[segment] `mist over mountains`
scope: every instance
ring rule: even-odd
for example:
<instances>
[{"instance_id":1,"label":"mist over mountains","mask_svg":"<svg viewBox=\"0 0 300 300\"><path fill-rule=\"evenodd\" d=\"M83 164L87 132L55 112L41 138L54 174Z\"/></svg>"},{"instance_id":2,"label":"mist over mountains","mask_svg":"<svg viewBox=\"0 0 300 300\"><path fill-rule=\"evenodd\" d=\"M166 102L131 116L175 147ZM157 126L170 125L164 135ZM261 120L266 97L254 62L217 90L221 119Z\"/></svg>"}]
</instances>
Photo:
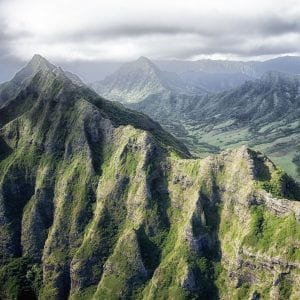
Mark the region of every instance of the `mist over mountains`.
<instances>
[{"instance_id":1,"label":"mist over mountains","mask_svg":"<svg viewBox=\"0 0 300 300\"><path fill-rule=\"evenodd\" d=\"M121 101L125 101L120 94L130 93L130 89L136 89L137 95L133 96L134 91L131 91L131 97L138 99L142 99L147 95L167 90L175 91L182 94L194 94L206 92L215 92L227 90L238 86L248 80L252 80L260 78L263 74L269 71L277 71L295 74L300 74L300 57L280 57L262 62L246 62L213 60L183 61L176 60L164 61L152 61L144 57L139 58L137 61L124 64L122 67L112 72L104 80L92 82L91 86L99 93L113 100ZM139 82L144 81L144 85L149 84L148 91L144 94L138 95L138 93L142 91L142 87L134 84L130 87L122 84L127 81L129 85L133 81ZM152 78L149 77L152 72ZM160 84L160 88L156 85Z\"/></svg>"},{"instance_id":2,"label":"mist over mountains","mask_svg":"<svg viewBox=\"0 0 300 300\"><path fill-rule=\"evenodd\" d=\"M276 70L278 71L299 74L300 64L300 58L297 56L285 56L263 61L241 61L219 60L205 59L194 61L172 60L151 60L160 70L175 73L184 76L189 76L190 71L198 76L205 75L209 78L215 74L216 77L221 76L238 74L243 77L256 78L260 76L267 71ZM125 63L116 61L77 61L73 62L67 61L60 61L56 63L65 69L76 74L86 83L91 83L103 80L107 75L108 77ZM19 69L24 66L25 62L11 58L2 58L0 61L1 74L0 75L0 82L9 81ZM223 87L225 89L227 85Z\"/></svg>"}]
</instances>

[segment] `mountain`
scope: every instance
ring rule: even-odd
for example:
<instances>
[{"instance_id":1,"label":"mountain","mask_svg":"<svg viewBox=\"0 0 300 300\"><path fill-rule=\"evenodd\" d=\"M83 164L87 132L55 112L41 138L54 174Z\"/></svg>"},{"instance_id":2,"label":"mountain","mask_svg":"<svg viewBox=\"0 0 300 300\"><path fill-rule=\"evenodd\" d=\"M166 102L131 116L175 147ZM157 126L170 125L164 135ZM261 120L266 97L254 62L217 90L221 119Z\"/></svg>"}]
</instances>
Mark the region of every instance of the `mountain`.
<instances>
[{"instance_id":1,"label":"mountain","mask_svg":"<svg viewBox=\"0 0 300 300\"><path fill-rule=\"evenodd\" d=\"M199 71L185 71L187 72L180 73L179 77L180 76L184 82L188 82L194 86L200 86L204 88L210 92L216 92L228 90L236 87L242 84L247 81L256 79L255 78L245 74L241 73L211 73Z\"/></svg>"},{"instance_id":2,"label":"mountain","mask_svg":"<svg viewBox=\"0 0 300 300\"><path fill-rule=\"evenodd\" d=\"M192 159L185 146L163 130L160 125L144 115L102 98L86 87L73 82L59 69L40 57L38 68L34 58L10 83L5 84L6 94L0 110L0 299L220 299L299 298L300 242L300 192L294 181L264 156L245 147L228 151L202 159Z\"/></svg>"},{"instance_id":3,"label":"mountain","mask_svg":"<svg viewBox=\"0 0 300 300\"><path fill-rule=\"evenodd\" d=\"M299 118L300 114L300 76L288 74L273 71L266 74L260 79L253 81L248 81L239 87L228 91L203 96L189 97L172 96L162 102L160 98L152 97L130 107L142 111L161 123L165 128L186 143L192 152L202 155L209 153L216 153L222 150L246 144L267 154L289 173L299 180L300 176L299 154L300 128Z\"/></svg>"},{"instance_id":4,"label":"mountain","mask_svg":"<svg viewBox=\"0 0 300 300\"><path fill-rule=\"evenodd\" d=\"M245 82L245 81L257 79L267 72L272 71L276 71L294 74L300 74L300 57L294 56L284 56L260 62L261 61L242 61L216 60L206 59L194 61L182 61L178 60L164 61L155 61L155 63L161 70L176 73L184 82L189 82L195 86L200 86L208 91L213 92L225 91L238 86Z\"/></svg>"},{"instance_id":5,"label":"mountain","mask_svg":"<svg viewBox=\"0 0 300 300\"><path fill-rule=\"evenodd\" d=\"M298 56L282 56L284 57L279 57L261 62L252 62L252 64L256 65L257 72L260 74L263 74L268 71L276 71L294 74L300 74L300 57Z\"/></svg>"},{"instance_id":6,"label":"mountain","mask_svg":"<svg viewBox=\"0 0 300 300\"><path fill-rule=\"evenodd\" d=\"M77 75L73 73L68 71L64 71L64 74L75 84L80 86L84 86L85 84L78 75Z\"/></svg>"},{"instance_id":7,"label":"mountain","mask_svg":"<svg viewBox=\"0 0 300 300\"><path fill-rule=\"evenodd\" d=\"M290 57L286 56L262 62L256 61L245 62L239 61L211 60L185 61L176 60L168 61L155 61L155 64L147 58L141 57L136 61L124 64L112 74L108 76L102 81L95 82L90 85L98 94L111 100L121 102L125 104L132 104L141 102L148 98L153 98L166 99L174 97L190 98L194 99L198 95L220 92L230 90L238 87L248 81L253 81L259 78L268 72L277 71L295 74L300 73L300 57Z\"/></svg>"},{"instance_id":8,"label":"mountain","mask_svg":"<svg viewBox=\"0 0 300 300\"><path fill-rule=\"evenodd\" d=\"M57 67L49 62L40 55L36 54L28 64L16 74L12 80L1 84L0 87L0 108L5 102L19 94L20 90L25 87L38 71L52 71L58 74L62 74L69 78L75 84L83 86L84 84L78 76L72 73L67 71L63 71L61 68Z\"/></svg>"},{"instance_id":9,"label":"mountain","mask_svg":"<svg viewBox=\"0 0 300 300\"><path fill-rule=\"evenodd\" d=\"M246 80L258 78L267 71L278 71L296 74L300 74L300 57L296 56L285 56L263 61L245 61L217 60L203 59L195 61L169 60L154 60L153 62L159 69L168 73L174 73L186 82L185 75L194 81L198 81L202 78L201 84L196 86L212 92L217 91L221 91L235 87L241 83L241 77ZM75 64L71 61L65 61L60 63L63 69L79 75L86 83L98 81L102 80L116 71L122 64L122 62L96 61L77 61ZM0 59L0 67L1 71L0 78L0 83L11 78L14 73L24 64L20 61L10 60L8 57Z\"/></svg>"},{"instance_id":10,"label":"mountain","mask_svg":"<svg viewBox=\"0 0 300 300\"><path fill-rule=\"evenodd\" d=\"M192 61L174 60L159 60L154 63L162 70L179 74L192 71L197 72L202 72L212 74L244 74L251 77L255 77L258 76L256 68L256 64L260 64L260 62L248 62L240 61L222 60L203 59L201 60Z\"/></svg>"},{"instance_id":11,"label":"mountain","mask_svg":"<svg viewBox=\"0 0 300 300\"><path fill-rule=\"evenodd\" d=\"M186 72L202 72L210 74L242 74L246 75L250 77L259 77L263 74L269 71L276 71L294 74L300 74L300 56L285 56L263 61L242 61L220 60L205 59L193 61L169 60L155 61L155 64L162 70L179 74Z\"/></svg>"},{"instance_id":12,"label":"mountain","mask_svg":"<svg viewBox=\"0 0 300 300\"><path fill-rule=\"evenodd\" d=\"M6 103L10 99L15 97L26 84L31 80L33 75L39 70L53 70L57 68L45 60L39 55L35 55L25 68L21 69L14 77L11 81L4 83L0 85L0 106Z\"/></svg>"},{"instance_id":13,"label":"mountain","mask_svg":"<svg viewBox=\"0 0 300 300\"><path fill-rule=\"evenodd\" d=\"M192 86L183 81L179 76L174 73L161 71L155 64L145 57L141 57L137 60L123 65L115 72L101 81L91 84L91 86L98 94L111 100L127 103L133 103L138 102L152 94L163 95L173 92L181 94L185 94L203 93L203 88Z\"/></svg>"}]
</instances>

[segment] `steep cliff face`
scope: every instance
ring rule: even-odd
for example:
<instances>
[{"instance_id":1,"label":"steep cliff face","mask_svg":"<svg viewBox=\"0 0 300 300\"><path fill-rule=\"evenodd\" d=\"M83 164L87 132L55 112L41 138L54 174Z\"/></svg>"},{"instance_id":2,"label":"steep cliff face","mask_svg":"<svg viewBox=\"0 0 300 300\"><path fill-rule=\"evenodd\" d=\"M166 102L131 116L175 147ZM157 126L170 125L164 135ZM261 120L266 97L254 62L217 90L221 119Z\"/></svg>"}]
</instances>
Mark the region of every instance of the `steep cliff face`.
<instances>
[{"instance_id":1,"label":"steep cliff face","mask_svg":"<svg viewBox=\"0 0 300 300\"><path fill-rule=\"evenodd\" d=\"M38 298L43 299L172 299L229 299L288 298L297 299L300 295L300 223L300 210L299 191L294 182L264 157L244 147L204 159L191 159L185 147L161 129L159 125L145 116L103 100L87 89L75 85L61 72L47 68L36 72L15 97L6 100L0 111L0 238L1 244L0 297L6 299Z\"/></svg>"}]
</instances>

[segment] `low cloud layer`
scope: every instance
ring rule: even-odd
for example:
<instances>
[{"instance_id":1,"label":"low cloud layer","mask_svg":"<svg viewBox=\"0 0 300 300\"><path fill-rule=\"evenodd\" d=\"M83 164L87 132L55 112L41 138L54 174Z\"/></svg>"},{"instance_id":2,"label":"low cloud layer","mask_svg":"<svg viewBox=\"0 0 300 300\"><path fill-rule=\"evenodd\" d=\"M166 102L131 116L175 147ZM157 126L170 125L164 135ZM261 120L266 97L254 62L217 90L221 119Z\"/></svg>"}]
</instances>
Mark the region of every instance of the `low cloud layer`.
<instances>
[{"instance_id":1,"label":"low cloud layer","mask_svg":"<svg viewBox=\"0 0 300 300\"><path fill-rule=\"evenodd\" d=\"M296 0L281 1L277 0L251 1L230 0L226 1L222 0L203 1L195 0L176 0L158 1L130 0L126 1L120 0L101 1L93 0L84 1L74 0L0 0L0 60L10 56L22 60L27 60L35 53L39 53L55 61L124 61L134 59L141 55L156 59L200 59L198 58L262 59L280 55L298 55L300 51L300 2Z\"/></svg>"}]
</instances>

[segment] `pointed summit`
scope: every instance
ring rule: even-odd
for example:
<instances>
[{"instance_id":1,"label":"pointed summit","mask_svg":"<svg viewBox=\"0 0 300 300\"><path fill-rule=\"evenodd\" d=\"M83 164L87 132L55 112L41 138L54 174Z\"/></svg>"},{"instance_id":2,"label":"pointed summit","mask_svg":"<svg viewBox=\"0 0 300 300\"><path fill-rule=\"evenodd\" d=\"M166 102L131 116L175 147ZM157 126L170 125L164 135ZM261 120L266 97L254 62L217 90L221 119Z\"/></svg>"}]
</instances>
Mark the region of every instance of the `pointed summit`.
<instances>
[{"instance_id":1,"label":"pointed summit","mask_svg":"<svg viewBox=\"0 0 300 300\"><path fill-rule=\"evenodd\" d=\"M20 83L27 79L32 77L37 73L40 71L52 71L57 68L56 66L52 64L39 54L35 54L25 67L18 72L13 79L13 82L18 83Z\"/></svg>"},{"instance_id":2,"label":"pointed summit","mask_svg":"<svg viewBox=\"0 0 300 300\"><path fill-rule=\"evenodd\" d=\"M148 58L141 56L137 60L126 63L123 65L111 75L107 77L102 81L92 84L93 89L100 95L109 99L126 103L132 103L137 102L152 94L157 94L167 91L162 73L156 65Z\"/></svg>"},{"instance_id":3,"label":"pointed summit","mask_svg":"<svg viewBox=\"0 0 300 300\"><path fill-rule=\"evenodd\" d=\"M150 64L154 65L152 61L148 58L144 56L140 56L136 61L137 62L141 62Z\"/></svg>"},{"instance_id":4,"label":"pointed summit","mask_svg":"<svg viewBox=\"0 0 300 300\"><path fill-rule=\"evenodd\" d=\"M17 84L19 84L23 82L23 81L31 78L39 72L41 71L44 72L54 72L57 74L59 74L68 78L75 84L81 86L85 85L84 84L80 78L76 75L70 72L66 71L65 72L62 68L58 67L51 63L46 59L42 56L36 53L23 69L20 70L15 76L12 81Z\"/></svg>"},{"instance_id":5,"label":"pointed summit","mask_svg":"<svg viewBox=\"0 0 300 300\"><path fill-rule=\"evenodd\" d=\"M136 61L130 63L131 65L144 66L145 66L152 69L156 71L159 71L158 67L148 58L144 56L140 56Z\"/></svg>"},{"instance_id":6,"label":"pointed summit","mask_svg":"<svg viewBox=\"0 0 300 300\"><path fill-rule=\"evenodd\" d=\"M30 67L36 70L36 71L40 70L44 70L48 69L52 70L56 68L56 66L55 66L49 62L49 61L39 54L35 54L29 62L26 67Z\"/></svg>"},{"instance_id":7,"label":"pointed summit","mask_svg":"<svg viewBox=\"0 0 300 300\"><path fill-rule=\"evenodd\" d=\"M136 61L130 62L124 65L126 70L129 68L129 69L137 71L147 71L151 70L156 73L160 73L161 72L157 66L148 58L143 56L140 56ZM122 70L122 67L121 68Z\"/></svg>"}]
</instances>

